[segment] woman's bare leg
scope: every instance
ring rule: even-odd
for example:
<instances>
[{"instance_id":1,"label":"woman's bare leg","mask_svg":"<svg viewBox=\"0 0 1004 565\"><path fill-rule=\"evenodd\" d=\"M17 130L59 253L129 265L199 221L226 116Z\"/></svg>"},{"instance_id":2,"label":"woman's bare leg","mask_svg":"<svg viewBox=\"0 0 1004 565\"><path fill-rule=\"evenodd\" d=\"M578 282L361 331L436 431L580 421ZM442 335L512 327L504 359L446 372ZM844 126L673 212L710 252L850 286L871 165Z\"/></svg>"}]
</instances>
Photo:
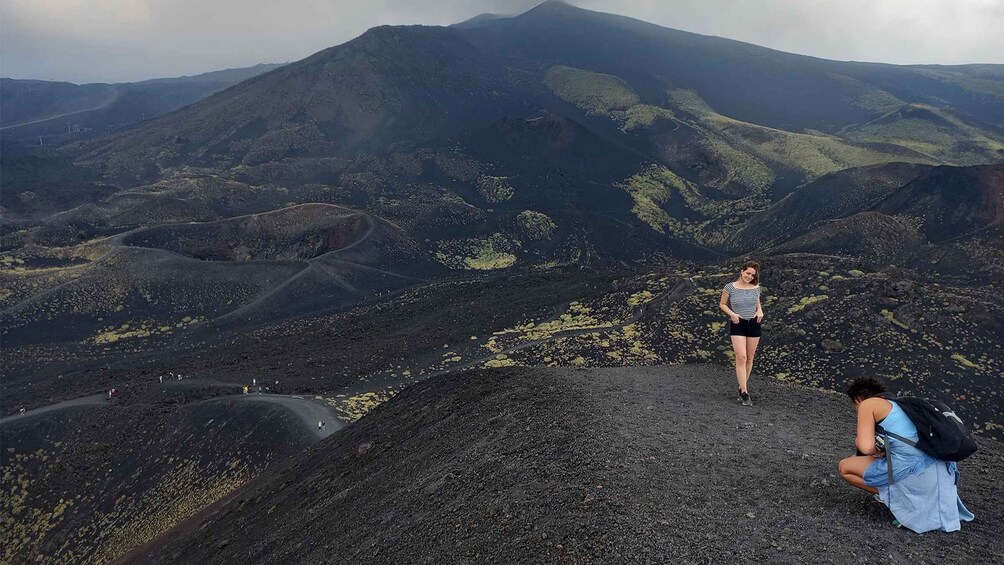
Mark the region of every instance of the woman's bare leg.
<instances>
[{"instance_id":1,"label":"woman's bare leg","mask_svg":"<svg viewBox=\"0 0 1004 565\"><path fill-rule=\"evenodd\" d=\"M838 465L838 469L842 478L853 486L873 494L879 494L876 488L866 485L864 482L863 476L869 466L877 459L870 456L853 456L842 459Z\"/></svg>"},{"instance_id":2,"label":"woman's bare leg","mask_svg":"<svg viewBox=\"0 0 1004 565\"><path fill-rule=\"evenodd\" d=\"M747 355L745 367L746 382L744 383L743 390L747 390L748 380L752 374L752 368L756 351L760 338L758 337L746 337L746 351Z\"/></svg>"},{"instance_id":3,"label":"woman's bare leg","mask_svg":"<svg viewBox=\"0 0 1004 565\"><path fill-rule=\"evenodd\" d=\"M746 342L747 338L744 336L730 336L735 355L735 369L739 390L745 393L748 375L746 371L747 357Z\"/></svg>"}]
</instances>

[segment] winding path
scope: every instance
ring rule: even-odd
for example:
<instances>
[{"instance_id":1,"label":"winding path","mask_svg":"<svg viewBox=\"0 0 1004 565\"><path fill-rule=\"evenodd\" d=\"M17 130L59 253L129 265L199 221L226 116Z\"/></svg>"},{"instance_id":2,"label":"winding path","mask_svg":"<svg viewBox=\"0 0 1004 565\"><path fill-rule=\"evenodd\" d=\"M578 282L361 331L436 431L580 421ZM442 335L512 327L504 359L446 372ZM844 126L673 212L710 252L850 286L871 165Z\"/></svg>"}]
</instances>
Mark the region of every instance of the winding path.
<instances>
[{"instance_id":1,"label":"winding path","mask_svg":"<svg viewBox=\"0 0 1004 565\"><path fill-rule=\"evenodd\" d=\"M50 405L44 406L21 413L16 413L12 415L0 418L0 424L4 424L12 422L17 422L30 419L36 416L69 408L85 406L95 406L104 405L107 400L107 393L98 393L61 402Z\"/></svg>"},{"instance_id":2,"label":"winding path","mask_svg":"<svg viewBox=\"0 0 1004 565\"><path fill-rule=\"evenodd\" d=\"M263 403L277 405L295 414L303 424L307 432L318 440L325 438L343 428L344 424L340 419L334 408L319 400L303 395L247 394L236 394L207 399L201 402L212 402L229 401ZM15 423L28 420L41 415L77 407L89 407L106 405L107 396L104 392L46 406L0 418L0 424ZM318 429L318 421L326 422L323 429ZM232 385L236 388L240 385Z\"/></svg>"},{"instance_id":3,"label":"winding path","mask_svg":"<svg viewBox=\"0 0 1004 565\"><path fill-rule=\"evenodd\" d=\"M523 342L495 353L473 359L464 363L444 368L409 379L396 376L383 382L383 386L368 381L363 385L339 392L348 395L383 388L388 385L403 387L418 381L474 367L496 357L499 353L508 354L557 339L589 333L608 333L619 330L641 319L656 306L679 300L689 294L695 284L689 279L683 279L673 287L651 301L642 305L628 318L603 328L588 328L558 332L542 339ZM208 399L202 402L236 401L241 402L263 402L280 406L294 413L317 441L329 436L345 426L333 407L316 397L312 398L308 395L236 394ZM74 399L1 418L0 424L19 421L43 414L73 407L103 405L106 395L102 393ZM217 383L224 386L241 387L236 383ZM318 421L326 422L323 429L318 429ZM175 386L173 381L164 385ZM563 310L559 304L555 311Z\"/></svg>"},{"instance_id":4,"label":"winding path","mask_svg":"<svg viewBox=\"0 0 1004 565\"><path fill-rule=\"evenodd\" d=\"M321 401L306 395L292 395L252 394L242 395L229 396L212 399L208 401L228 400L227 401L266 403L277 405L293 413L299 418L310 434L318 440L325 438L344 427L337 414L333 408ZM318 429L318 424L322 420L325 424L323 429Z\"/></svg>"},{"instance_id":5,"label":"winding path","mask_svg":"<svg viewBox=\"0 0 1004 565\"><path fill-rule=\"evenodd\" d=\"M89 108L46 117L4 126L0 127L0 130L6 130L28 125L46 122L74 115L95 111L109 106L116 101L119 97L118 89L113 89L110 97L96 106Z\"/></svg>"}]
</instances>

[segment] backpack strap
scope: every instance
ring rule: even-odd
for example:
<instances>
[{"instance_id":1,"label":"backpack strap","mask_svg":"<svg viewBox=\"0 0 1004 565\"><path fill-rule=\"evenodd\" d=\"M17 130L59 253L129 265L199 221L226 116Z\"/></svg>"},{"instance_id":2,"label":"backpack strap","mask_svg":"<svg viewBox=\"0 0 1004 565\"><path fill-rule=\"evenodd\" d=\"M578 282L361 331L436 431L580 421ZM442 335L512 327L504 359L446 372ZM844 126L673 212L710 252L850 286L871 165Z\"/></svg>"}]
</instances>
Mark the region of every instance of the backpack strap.
<instances>
[{"instance_id":1,"label":"backpack strap","mask_svg":"<svg viewBox=\"0 0 1004 565\"><path fill-rule=\"evenodd\" d=\"M884 434L898 440L911 446L915 447L917 446L917 442L900 435L890 432L883 430Z\"/></svg>"},{"instance_id":2,"label":"backpack strap","mask_svg":"<svg viewBox=\"0 0 1004 565\"><path fill-rule=\"evenodd\" d=\"M893 471L891 457L889 453L889 435L881 425L877 425L876 428L877 433L883 437L886 446L884 447L887 470L887 482L890 486L894 483L893 475Z\"/></svg>"},{"instance_id":3,"label":"backpack strap","mask_svg":"<svg viewBox=\"0 0 1004 565\"><path fill-rule=\"evenodd\" d=\"M895 433L886 431L880 424L876 429L884 437L886 445L885 448L886 452L885 457L887 464L887 481L890 486L894 483L892 461L889 451L889 437L891 437L909 445L916 447L917 442Z\"/></svg>"}]
</instances>

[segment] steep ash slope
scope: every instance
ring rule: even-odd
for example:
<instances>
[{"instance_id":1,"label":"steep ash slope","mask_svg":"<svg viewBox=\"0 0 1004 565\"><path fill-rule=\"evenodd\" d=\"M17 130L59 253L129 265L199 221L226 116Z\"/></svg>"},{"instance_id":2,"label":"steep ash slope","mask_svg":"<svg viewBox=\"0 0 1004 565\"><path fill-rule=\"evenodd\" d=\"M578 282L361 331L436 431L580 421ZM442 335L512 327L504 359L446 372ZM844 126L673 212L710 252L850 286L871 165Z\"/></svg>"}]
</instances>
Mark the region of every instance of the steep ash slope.
<instances>
[{"instance_id":1,"label":"steep ash slope","mask_svg":"<svg viewBox=\"0 0 1004 565\"><path fill-rule=\"evenodd\" d=\"M231 395L237 388L190 380L123 388L113 401L98 400L99 405L15 416L1 423L0 484L5 495L0 498L0 563L94 564L111 562L120 555L157 537L188 517L235 491L270 465L285 460L314 441L312 433L298 418L282 407Z\"/></svg>"},{"instance_id":2,"label":"steep ash slope","mask_svg":"<svg viewBox=\"0 0 1004 565\"><path fill-rule=\"evenodd\" d=\"M133 557L133 563L676 563L794 563L881 559L890 563L945 562L1004 562L1004 554L994 541L1004 524L999 477L1004 468L1004 447L981 440L982 450L963 465L962 497L978 517L957 533L918 536L892 527L887 511L836 477L836 461L852 450L853 412L844 396L770 382L755 382L756 405L750 409L736 405L729 371L708 366L583 369L516 369L477 372L434 379L408 389L347 430L320 443L282 468L272 471L226 503Z\"/></svg>"}]
</instances>

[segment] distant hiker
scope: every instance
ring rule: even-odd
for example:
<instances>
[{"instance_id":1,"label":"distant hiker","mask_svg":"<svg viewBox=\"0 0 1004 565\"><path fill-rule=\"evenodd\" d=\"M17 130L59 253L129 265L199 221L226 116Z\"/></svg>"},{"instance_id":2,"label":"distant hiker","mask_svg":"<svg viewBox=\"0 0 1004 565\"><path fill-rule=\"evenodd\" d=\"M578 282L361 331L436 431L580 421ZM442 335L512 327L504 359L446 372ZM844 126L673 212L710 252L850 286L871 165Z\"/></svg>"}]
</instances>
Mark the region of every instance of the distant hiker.
<instances>
[{"instance_id":1,"label":"distant hiker","mask_svg":"<svg viewBox=\"0 0 1004 565\"><path fill-rule=\"evenodd\" d=\"M160 375L159 378L159 382L162 383L163 383L163 375Z\"/></svg>"},{"instance_id":2,"label":"distant hiker","mask_svg":"<svg viewBox=\"0 0 1004 565\"><path fill-rule=\"evenodd\" d=\"M23 415L24 413L25 415L26 410L24 406L20 406L19 410L19 414Z\"/></svg>"},{"instance_id":3,"label":"distant hiker","mask_svg":"<svg viewBox=\"0 0 1004 565\"><path fill-rule=\"evenodd\" d=\"M893 525L906 527L918 533L935 530L956 531L961 528L960 521L971 521L974 517L963 504L956 491L960 473L955 462L940 460L910 444L918 440L917 428L900 404L909 401L884 398L887 388L880 380L869 377L860 377L853 380L846 392L857 408L857 433L855 442L859 455L841 459L838 468L843 479L853 486L871 493L891 510L895 518ZM888 443L883 451L876 437L877 432L882 432Z\"/></svg>"},{"instance_id":4,"label":"distant hiker","mask_svg":"<svg viewBox=\"0 0 1004 565\"><path fill-rule=\"evenodd\" d=\"M748 380L752 372L754 356L761 337L761 326L764 315L760 300L761 290L759 285L760 265L754 261L747 261L742 267L736 280L728 283L721 294L719 308L729 316L729 333L735 356L735 369L738 385L738 399L745 406L752 406L752 401L748 391Z\"/></svg>"},{"instance_id":5,"label":"distant hiker","mask_svg":"<svg viewBox=\"0 0 1004 565\"><path fill-rule=\"evenodd\" d=\"M113 389L109 389L107 395L108 393L108 399L110 400L112 397L113 393Z\"/></svg>"},{"instance_id":6,"label":"distant hiker","mask_svg":"<svg viewBox=\"0 0 1004 565\"><path fill-rule=\"evenodd\" d=\"M253 378L252 381L252 385L255 386L256 386L256 378Z\"/></svg>"},{"instance_id":7,"label":"distant hiker","mask_svg":"<svg viewBox=\"0 0 1004 565\"><path fill-rule=\"evenodd\" d=\"M179 373L177 376L177 380L180 381L182 380L182 375Z\"/></svg>"},{"instance_id":8,"label":"distant hiker","mask_svg":"<svg viewBox=\"0 0 1004 565\"><path fill-rule=\"evenodd\" d=\"M324 422L319 420L318 423L317 427L318 431L321 431L323 427Z\"/></svg>"},{"instance_id":9,"label":"distant hiker","mask_svg":"<svg viewBox=\"0 0 1004 565\"><path fill-rule=\"evenodd\" d=\"M246 385L242 387L242 392L244 395L248 395L248 385L247 387Z\"/></svg>"}]
</instances>

